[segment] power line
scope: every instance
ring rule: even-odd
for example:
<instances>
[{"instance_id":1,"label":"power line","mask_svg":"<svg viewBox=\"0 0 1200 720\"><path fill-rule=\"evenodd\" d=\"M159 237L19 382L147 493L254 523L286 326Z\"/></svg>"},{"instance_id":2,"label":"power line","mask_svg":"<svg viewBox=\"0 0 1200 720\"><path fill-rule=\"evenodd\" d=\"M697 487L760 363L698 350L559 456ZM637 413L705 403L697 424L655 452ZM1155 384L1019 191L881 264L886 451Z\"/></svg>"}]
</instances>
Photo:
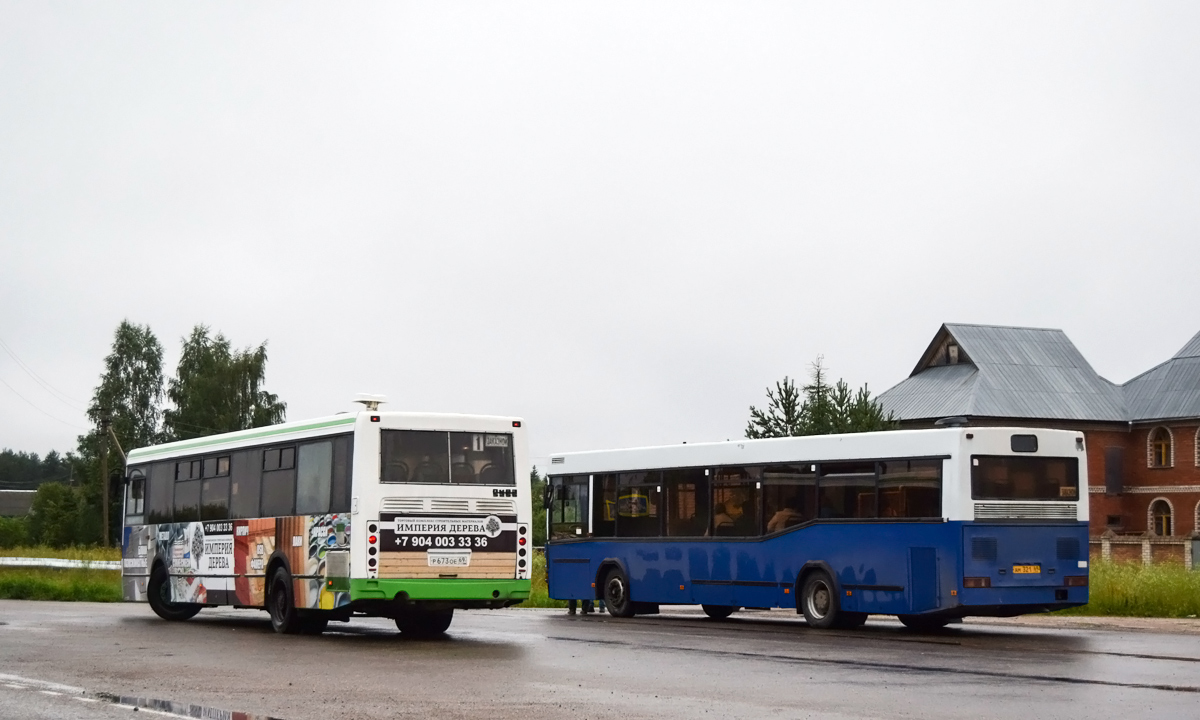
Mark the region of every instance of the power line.
<instances>
[{"instance_id":1,"label":"power line","mask_svg":"<svg viewBox=\"0 0 1200 720\"><path fill-rule=\"evenodd\" d=\"M42 378L24 363L0 337L0 345L17 363L24 370L56 399L65 404L78 411L85 412L85 408L80 406L80 401L75 400L55 388Z\"/></svg>"},{"instance_id":2,"label":"power line","mask_svg":"<svg viewBox=\"0 0 1200 720\"><path fill-rule=\"evenodd\" d=\"M16 391L15 389L0 377L0 384L2 384L15 394L19 398L32 407L48 417L60 423L72 428L86 432L89 429L74 425L51 414L39 407Z\"/></svg>"}]
</instances>

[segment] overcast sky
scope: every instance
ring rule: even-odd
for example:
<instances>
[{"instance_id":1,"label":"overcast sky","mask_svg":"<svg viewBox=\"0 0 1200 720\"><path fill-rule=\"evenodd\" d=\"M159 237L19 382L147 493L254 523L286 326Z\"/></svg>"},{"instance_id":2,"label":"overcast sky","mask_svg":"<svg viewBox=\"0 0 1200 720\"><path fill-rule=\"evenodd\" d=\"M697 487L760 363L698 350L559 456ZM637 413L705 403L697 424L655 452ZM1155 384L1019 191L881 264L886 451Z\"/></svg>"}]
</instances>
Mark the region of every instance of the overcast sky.
<instances>
[{"instance_id":1,"label":"overcast sky","mask_svg":"<svg viewBox=\"0 0 1200 720\"><path fill-rule=\"evenodd\" d=\"M165 347L168 374L190 327L205 322L241 347L269 341L267 387L287 401L289 420L348 410L355 392L386 393L394 410L511 414L526 417L535 458L559 451L739 437L767 385L785 375L802 376L818 354L837 376L880 393L906 376L943 321L1063 328L1101 375L1120 383L1168 357L1200 329L1200 4L1192 3L471 3L57 3L0 1L0 338L61 400L0 349L0 447L39 452L72 449L116 326L124 318L151 326Z\"/></svg>"}]
</instances>

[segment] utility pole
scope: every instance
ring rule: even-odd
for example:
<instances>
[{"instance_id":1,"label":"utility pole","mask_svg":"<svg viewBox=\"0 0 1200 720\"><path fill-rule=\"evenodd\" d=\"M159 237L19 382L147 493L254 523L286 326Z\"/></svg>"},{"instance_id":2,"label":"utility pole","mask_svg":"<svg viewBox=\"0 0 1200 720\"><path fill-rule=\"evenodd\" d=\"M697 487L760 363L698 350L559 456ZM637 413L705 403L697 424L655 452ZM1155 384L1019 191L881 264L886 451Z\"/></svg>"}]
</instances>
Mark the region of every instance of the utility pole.
<instances>
[{"instance_id":1,"label":"utility pole","mask_svg":"<svg viewBox=\"0 0 1200 720\"><path fill-rule=\"evenodd\" d=\"M101 501L103 530L103 547L109 547L109 497L110 493L108 467L108 438L110 423L110 417L107 409L101 409L100 422L100 470L102 478L102 497Z\"/></svg>"}]
</instances>

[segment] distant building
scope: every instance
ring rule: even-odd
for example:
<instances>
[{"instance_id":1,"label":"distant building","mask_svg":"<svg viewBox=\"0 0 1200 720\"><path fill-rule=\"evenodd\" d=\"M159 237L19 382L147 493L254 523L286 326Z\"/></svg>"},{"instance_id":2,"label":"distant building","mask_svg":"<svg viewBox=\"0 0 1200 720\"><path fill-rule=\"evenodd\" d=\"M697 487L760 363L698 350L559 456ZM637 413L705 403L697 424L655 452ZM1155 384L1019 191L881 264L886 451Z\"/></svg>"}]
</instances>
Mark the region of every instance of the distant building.
<instances>
[{"instance_id":1,"label":"distant building","mask_svg":"<svg viewBox=\"0 0 1200 720\"><path fill-rule=\"evenodd\" d=\"M1098 375L1062 330L973 325L946 324L938 331L909 377L879 396L879 403L906 427L925 427L943 417L962 416L979 425L1015 425L1080 430L1086 437L1094 551L1119 559L1178 560L1192 566L1192 544L1183 538L1200 537L1200 332L1170 359L1119 386Z\"/></svg>"},{"instance_id":2,"label":"distant building","mask_svg":"<svg viewBox=\"0 0 1200 720\"><path fill-rule=\"evenodd\" d=\"M36 491L30 490L0 490L0 517L13 516L22 516L27 515L31 507Z\"/></svg>"}]
</instances>

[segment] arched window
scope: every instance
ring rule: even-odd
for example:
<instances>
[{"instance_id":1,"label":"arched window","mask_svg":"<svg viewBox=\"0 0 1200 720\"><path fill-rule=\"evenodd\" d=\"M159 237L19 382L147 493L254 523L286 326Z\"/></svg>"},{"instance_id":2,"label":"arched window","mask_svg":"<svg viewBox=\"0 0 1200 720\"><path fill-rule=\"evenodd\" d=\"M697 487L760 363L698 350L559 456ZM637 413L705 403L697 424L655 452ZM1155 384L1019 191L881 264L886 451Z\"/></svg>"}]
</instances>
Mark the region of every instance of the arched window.
<instances>
[{"instance_id":1,"label":"arched window","mask_svg":"<svg viewBox=\"0 0 1200 720\"><path fill-rule=\"evenodd\" d=\"M1169 429L1164 427L1158 427L1151 431L1148 442L1149 460L1149 466L1153 468L1168 468L1173 466L1173 446L1172 435Z\"/></svg>"},{"instance_id":2,"label":"arched window","mask_svg":"<svg viewBox=\"0 0 1200 720\"><path fill-rule=\"evenodd\" d=\"M1168 500L1160 498L1152 502L1149 508L1149 526L1153 535L1161 537L1168 537L1173 535L1173 515L1172 508Z\"/></svg>"}]
</instances>

